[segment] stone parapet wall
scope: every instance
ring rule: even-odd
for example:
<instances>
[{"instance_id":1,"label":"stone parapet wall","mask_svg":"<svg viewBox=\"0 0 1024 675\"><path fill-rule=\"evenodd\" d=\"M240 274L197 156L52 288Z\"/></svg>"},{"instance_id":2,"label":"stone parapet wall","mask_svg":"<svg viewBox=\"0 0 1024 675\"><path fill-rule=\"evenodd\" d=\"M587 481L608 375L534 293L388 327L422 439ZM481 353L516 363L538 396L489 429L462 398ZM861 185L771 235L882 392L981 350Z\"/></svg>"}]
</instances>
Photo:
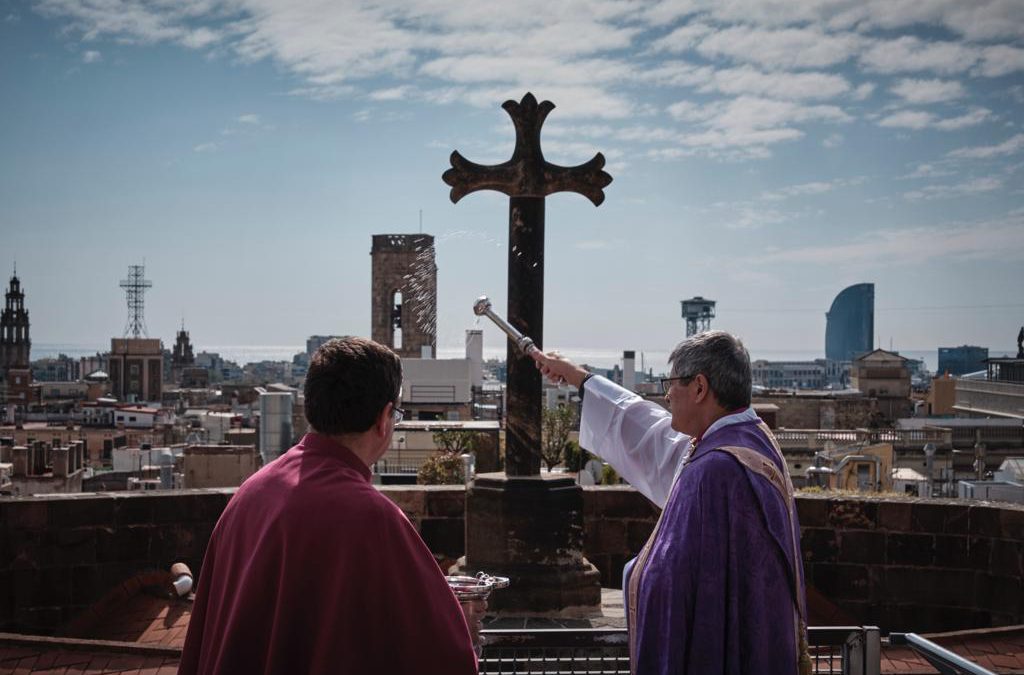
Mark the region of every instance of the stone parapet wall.
<instances>
[{"instance_id":1,"label":"stone parapet wall","mask_svg":"<svg viewBox=\"0 0 1024 675\"><path fill-rule=\"evenodd\" d=\"M778 406L775 423L778 428L799 429L854 429L870 426L877 408L874 399L864 396L822 397L803 395L772 394L753 397L752 402L756 404L773 404Z\"/></svg>"},{"instance_id":2,"label":"stone parapet wall","mask_svg":"<svg viewBox=\"0 0 1024 675\"><path fill-rule=\"evenodd\" d=\"M182 560L197 572L215 523L233 493L233 488L159 492L86 493L27 498L1 498L0 506L0 631L51 633L118 584L144 570L169 568L171 564Z\"/></svg>"},{"instance_id":3,"label":"stone parapet wall","mask_svg":"<svg viewBox=\"0 0 1024 675\"><path fill-rule=\"evenodd\" d=\"M803 554L808 583L864 624L877 624L888 630L937 631L1024 623L1022 548L1024 544L1024 507L952 500L894 499L824 495L799 496ZM164 569L181 560L198 573L212 529L235 489L231 488L140 493L101 493L0 499L0 631L51 633L123 580L149 569ZM584 555L600 570L603 586L620 587L622 567L642 547L657 520L658 510L631 487L584 487ZM379 489L407 514L444 569L464 553L464 490L461 486L386 486Z\"/></svg>"},{"instance_id":4,"label":"stone parapet wall","mask_svg":"<svg viewBox=\"0 0 1024 675\"><path fill-rule=\"evenodd\" d=\"M631 486L622 485L618 486L584 486L584 555L600 570L602 587L621 588L624 564L640 551L653 530L661 511Z\"/></svg>"},{"instance_id":5,"label":"stone parapet wall","mask_svg":"<svg viewBox=\"0 0 1024 675\"><path fill-rule=\"evenodd\" d=\"M436 486L397 485L377 487L381 492L399 506L419 532L442 569L447 570L465 553L465 488L461 486Z\"/></svg>"},{"instance_id":6,"label":"stone parapet wall","mask_svg":"<svg viewBox=\"0 0 1024 675\"><path fill-rule=\"evenodd\" d=\"M119 583L147 569L167 570L173 562L185 562L198 574L212 529L236 488L165 491L63 494L29 498L0 498L0 631L50 634ZM446 568L464 553L464 487L396 486L379 488L408 515L442 566Z\"/></svg>"},{"instance_id":7,"label":"stone parapet wall","mask_svg":"<svg viewBox=\"0 0 1024 675\"><path fill-rule=\"evenodd\" d=\"M806 495L798 500L802 531L802 544L807 582L862 622L878 625L888 630L932 632L1024 623L1024 597L1022 593L1022 549L1024 545L1024 506L955 500L859 498Z\"/></svg>"}]
</instances>

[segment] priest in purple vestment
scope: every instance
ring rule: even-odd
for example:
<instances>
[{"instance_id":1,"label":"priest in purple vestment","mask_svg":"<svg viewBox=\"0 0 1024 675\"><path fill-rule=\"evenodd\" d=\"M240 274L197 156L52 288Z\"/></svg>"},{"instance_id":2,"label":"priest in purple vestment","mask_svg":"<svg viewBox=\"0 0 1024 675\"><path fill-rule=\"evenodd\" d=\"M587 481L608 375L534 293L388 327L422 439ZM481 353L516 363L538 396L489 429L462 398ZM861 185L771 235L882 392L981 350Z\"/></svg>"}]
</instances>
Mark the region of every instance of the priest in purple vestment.
<instances>
[{"instance_id":1,"label":"priest in purple vestment","mask_svg":"<svg viewBox=\"0 0 1024 675\"><path fill-rule=\"evenodd\" d=\"M785 462L774 436L751 408L751 370L748 352L737 338L718 330L697 335L679 344L670 356L671 376L661 380L669 410L584 369L556 354L533 353L539 369L552 380L578 386L582 404L580 445L605 460L634 487L663 510L649 541L625 569L623 587L627 612L632 672L636 675L797 675L811 672L806 646L806 602L793 489Z\"/></svg>"},{"instance_id":2,"label":"priest in purple vestment","mask_svg":"<svg viewBox=\"0 0 1024 675\"><path fill-rule=\"evenodd\" d=\"M401 362L393 351L368 339L348 338L329 341L314 354L305 382L305 414L312 430L296 446L249 478L232 498L214 529L204 558L180 666L180 673L291 673L320 674L351 673L475 675L477 665L466 617L474 607L461 608L430 552L402 511L371 484L370 466L383 455L403 414L400 408Z\"/></svg>"}]
</instances>

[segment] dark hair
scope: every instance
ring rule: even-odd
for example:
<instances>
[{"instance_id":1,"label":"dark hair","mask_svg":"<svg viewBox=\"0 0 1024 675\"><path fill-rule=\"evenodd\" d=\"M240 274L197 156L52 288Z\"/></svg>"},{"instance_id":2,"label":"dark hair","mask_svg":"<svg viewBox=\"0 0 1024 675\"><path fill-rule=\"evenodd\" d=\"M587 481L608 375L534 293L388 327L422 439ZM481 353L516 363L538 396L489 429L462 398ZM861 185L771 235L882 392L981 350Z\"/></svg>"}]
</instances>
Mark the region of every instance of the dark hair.
<instances>
[{"instance_id":1,"label":"dark hair","mask_svg":"<svg viewBox=\"0 0 1024 675\"><path fill-rule=\"evenodd\" d=\"M698 374L705 374L711 390L722 407L729 411L750 406L752 378L749 354L739 339L723 331L711 331L699 334L680 343L674 350L669 358L673 376L691 378Z\"/></svg>"},{"instance_id":2,"label":"dark hair","mask_svg":"<svg viewBox=\"0 0 1024 675\"><path fill-rule=\"evenodd\" d=\"M402 379L401 360L392 350L371 340L353 337L332 340L322 345L314 354L308 369L304 387L305 405L305 416L310 426L317 432L331 435L363 432L371 428L387 404L392 403L398 406Z\"/></svg>"}]
</instances>

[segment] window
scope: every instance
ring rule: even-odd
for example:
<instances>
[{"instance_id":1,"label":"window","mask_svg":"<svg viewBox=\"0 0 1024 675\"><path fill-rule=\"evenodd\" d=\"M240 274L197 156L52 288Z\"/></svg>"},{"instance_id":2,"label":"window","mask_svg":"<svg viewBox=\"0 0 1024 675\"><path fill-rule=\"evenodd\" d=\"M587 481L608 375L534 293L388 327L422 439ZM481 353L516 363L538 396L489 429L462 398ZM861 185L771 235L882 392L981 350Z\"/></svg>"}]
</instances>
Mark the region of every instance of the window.
<instances>
[{"instance_id":1,"label":"window","mask_svg":"<svg viewBox=\"0 0 1024 675\"><path fill-rule=\"evenodd\" d=\"M136 417L134 416L130 416L128 419L129 422L134 422L136 421Z\"/></svg>"}]
</instances>

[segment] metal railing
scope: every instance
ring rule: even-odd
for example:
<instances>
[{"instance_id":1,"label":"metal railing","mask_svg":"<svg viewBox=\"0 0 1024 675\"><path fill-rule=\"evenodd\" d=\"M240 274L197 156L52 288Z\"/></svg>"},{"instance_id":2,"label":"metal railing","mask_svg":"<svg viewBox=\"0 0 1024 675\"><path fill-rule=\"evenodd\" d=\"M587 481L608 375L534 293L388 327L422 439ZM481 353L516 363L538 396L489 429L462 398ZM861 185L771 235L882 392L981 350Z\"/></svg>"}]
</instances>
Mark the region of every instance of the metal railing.
<instances>
[{"instance_id":1,"label":"metal railing","mask_svg":"<svg viewBox=\"0 0 1024 675\"><path fill-rule=\"evenodd\" d=\"M873 626L808 627L808 644L814 673L818 675L879 675L881 666L881 644L879 628Z\"/></svg>"},{"instance_id":2,"label":"metal railing","mask_svg":"<svg viewBox=\"0 0 1024 675\"><path fill-rule=\"evenodd\" d=\"M590 673L609 675L628 675L630 670L628 637L624 629L605 628L596 629L484 630L485 641L479 664L481 674L545 673L551 675ZM875 627L810 627L808 633L813 671L816 675L879 675L881 660L879 629Z\"/></svg>"},{"instance_id":3,"label":"metal railing","mask_svg":"<svg viewBox=\"0 0 1024 675\"><path fill-rule=\"evenodd\" d=\"M628 636L624 629L600 629L483 630L484 646L479 662L480 674L544 673L554 675L578 673L599 673L613 675L629 675L630 667Z\"/></svg>"},{"instance_id":4,"label":"metal railing","mask_svg":"<svg viewBox=\"0 0 1024 675\"><path fill-rule=\"evenodd\" d=\"M392 473L411 474L416 474L422 465L422 461L411 460L391 459L382 458L373 465L373 473L382 474Z\"/></svg>"},{"instance_id":5,"label":"metal railing","mask_svg":"<svg viewBox=\"0 0 1024 675\"><path fill-rule=\"evenodd\" d=\"M952 439L953 447L958 449L973 448L978 442L986 444L990 447L1013 448L1019 448L1024 447L1024 426L1004 426L954 427Z\"/></svg>"},{"instance_id":6,"label":"metal railing","mask_svg":"<svg viewBox=\"0 0 1024 675\"><path fill-rule=\"evenodd\" d=\"M992 672L914 633L891 633L888 638L891 645L902 646L908 646L916 653L927 661L942 675L996 675Z\"/></svg>"}]
</instances>

